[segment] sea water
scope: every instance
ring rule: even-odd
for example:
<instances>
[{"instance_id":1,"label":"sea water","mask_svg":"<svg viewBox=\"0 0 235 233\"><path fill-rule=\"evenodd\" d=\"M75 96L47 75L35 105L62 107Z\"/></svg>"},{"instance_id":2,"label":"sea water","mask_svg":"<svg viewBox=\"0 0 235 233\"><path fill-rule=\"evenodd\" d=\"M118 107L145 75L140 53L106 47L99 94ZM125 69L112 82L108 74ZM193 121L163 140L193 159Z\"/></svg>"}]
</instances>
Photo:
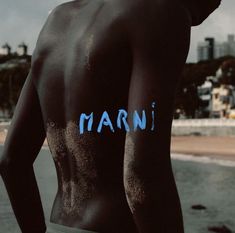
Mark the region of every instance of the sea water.
<instances>
[{"instance_id":1,"label":"sea water","mask_svg":"<svg viewBox=\"0 0 235 233\"><path fill-rule=\"evenodd\" d=\"M212 159L205 157L200 157L177 155L173 154L172 165L181 201L184 219L185 233L204 233L208 232L208 227L225 225L233 231L235 232L235 163L225 161ZM54 165L49 150L45 148L41 150L41 151L35 163L35 170L44 208L46 220L49 220L50 212L55 195L57 186L56 175ZM0 179L0 233L20 233L20 231L13 213L6 191L1 178ZM190 206L199 204L205 206L206 210L193 210ZM2 151L2 146L0 146L0 154Z\"/></svg>"}]
</instances>

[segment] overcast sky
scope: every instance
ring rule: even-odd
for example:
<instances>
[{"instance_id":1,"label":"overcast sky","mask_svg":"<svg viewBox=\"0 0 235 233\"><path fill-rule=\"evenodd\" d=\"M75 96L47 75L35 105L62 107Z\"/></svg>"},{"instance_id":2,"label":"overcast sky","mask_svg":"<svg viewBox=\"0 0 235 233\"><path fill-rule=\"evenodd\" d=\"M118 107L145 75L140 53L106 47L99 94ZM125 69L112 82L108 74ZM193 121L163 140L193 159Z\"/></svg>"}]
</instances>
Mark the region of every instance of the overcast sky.
<instances>
[{"instance_id":1,"label":"overcast sky","mask_svg":"<svg viewBox=\"0 0 235 233\"><path fill-rule=\"evenodd\" d=\"M19 43L24 41L29 47L29 52L32 53L40 30L46 19L49 11L59 4L68 1L64 0L0 0L0 45L1 45L7 42L15 49ZM198 41L204 40L204 37L211 36L215 37L217 41L222 41L226 40L228 34L235 34L235 0L222 0L221 7L212 15L201 25L192 29L191 44L188 61L193 62L197 60L197 53L196 49Z\"/></svg>"}]
</instances>

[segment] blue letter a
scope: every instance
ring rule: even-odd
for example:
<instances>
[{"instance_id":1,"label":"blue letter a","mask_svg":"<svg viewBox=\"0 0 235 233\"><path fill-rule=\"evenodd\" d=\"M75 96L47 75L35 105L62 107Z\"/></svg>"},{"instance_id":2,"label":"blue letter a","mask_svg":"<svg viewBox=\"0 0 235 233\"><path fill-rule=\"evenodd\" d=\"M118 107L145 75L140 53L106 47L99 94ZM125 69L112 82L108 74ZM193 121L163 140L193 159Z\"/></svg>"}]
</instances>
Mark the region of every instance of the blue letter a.
<instances>
[{"instance_id":1,"label":"blue letter a","mask_svg":"<svg viewBox=\"0 0 235 233\"><path fill-rule=\"evenodd\" d=\"M108 111L104 111L101 118L97 131L99 133L101 132L102 128L103 125L108 126L109 126L111 131L114 132L114 129L109 116L107 112Z\"/></svg>"}]
</instances>

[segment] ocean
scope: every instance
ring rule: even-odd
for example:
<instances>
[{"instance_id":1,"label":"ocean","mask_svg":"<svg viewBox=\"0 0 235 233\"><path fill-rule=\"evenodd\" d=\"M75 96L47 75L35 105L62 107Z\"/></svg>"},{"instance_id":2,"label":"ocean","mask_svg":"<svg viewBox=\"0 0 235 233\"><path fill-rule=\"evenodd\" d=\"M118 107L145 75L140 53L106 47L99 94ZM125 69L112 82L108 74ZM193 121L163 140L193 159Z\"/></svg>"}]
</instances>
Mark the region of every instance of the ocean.
<instances>
[{"instance_id":1,"label":"ocean","mask_svg":"<svg viewBox=\"0 0 235 233\"><path fill-rule=\"evenodd\" d=\"M235 163L221 160L204 157L198 157L173 154L172 157L172 165L181 201L184 220L185 233L201 233L212 232L207 229L211 227L220 227L225 226L233 232L235 232ZM35 170L43 205L46 219L48 221L57 186L56 175L54 165L49 150L44 148L41 151L35 163ZM2 179L0 177L0 233L20 233L20 231L13 213ZM206 208L202 210L197 210L190 208L194 205L200 205ZM2 150L2 146L0 146L0 154Z\"/></svg>"}]
</instances>

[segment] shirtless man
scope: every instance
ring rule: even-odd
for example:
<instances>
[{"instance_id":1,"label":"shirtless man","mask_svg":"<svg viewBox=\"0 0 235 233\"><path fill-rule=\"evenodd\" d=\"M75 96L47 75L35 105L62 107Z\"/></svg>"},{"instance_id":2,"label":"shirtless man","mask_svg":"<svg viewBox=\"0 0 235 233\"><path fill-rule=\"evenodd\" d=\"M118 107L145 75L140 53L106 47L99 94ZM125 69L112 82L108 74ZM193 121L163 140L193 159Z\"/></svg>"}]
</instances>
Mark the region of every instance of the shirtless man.
<instances>
[{"instance_id":1,"label":"shirtless man","mask_svg":"<svg viewBox=\"0 0 235 233\"><path fill-rule=\"evenodd\" d=\"M188 52L191 26L200 24L209 14L219 6L220 0L79 0L60 5L50 15L40 34L32 60L32 66L18 102L1 158L1 174L5 183L19 225L23 233L41 233L46 231L43 211L33 169L33 163L37 156L46 137L55 163L58 179L58 190L54 203L50 219L52 225L48 232L91 232L114 233L184 233L183 224L179 200L170 162L170 142L175 90ZM78 120L82 113L94 113L93 129L97 128L102 112L107 111L112 122L116 121L118 109L126 109L128 114L145 109L148 117L152 109L150 105L156 102L156 130L150 131L150 117L147 118L147 129L127 132L116 128L114 133L104 120L101 134L91 130L80 134L78 128Z\"/></svg>"}]
</instances>

